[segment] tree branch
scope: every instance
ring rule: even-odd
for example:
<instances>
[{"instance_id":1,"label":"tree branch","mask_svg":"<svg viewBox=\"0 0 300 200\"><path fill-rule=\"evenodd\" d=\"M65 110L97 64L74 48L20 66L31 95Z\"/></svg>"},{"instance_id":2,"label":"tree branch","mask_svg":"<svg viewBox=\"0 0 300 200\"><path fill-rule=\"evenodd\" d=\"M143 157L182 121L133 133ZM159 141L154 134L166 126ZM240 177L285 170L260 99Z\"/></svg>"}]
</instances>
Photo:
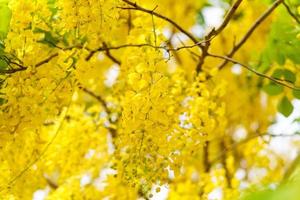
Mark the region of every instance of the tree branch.
<instances>
[{"instance_id":1,"label":"tree branch","mask_svg":"<svg viewBox=\"0 0 300 200\"><path fill-rule=\"evenodd\" d=\"M0 74L12 74L20 71L24 71L29 67L21 66L23 67L12 69L4 70L0 70ZM51 61L51 60L59 55L60 54L56 53L41 61L36 64L35 65L36 69L37 68L45 64L46 64Z\"/></svg>"},{"instance_id":2,"label":"tree branch","mask_svg":"<svg viewBox=\"0 0 300 200\"><path fill-rule=\"evenodd\" d=\"M296 90L300 90L300 88L297 87L293 85L290 85L284 82L270 76L268 76L255 70L248 66L242 63L227 56L216 55L212 54L208 54L208 56L222 59L228 62L230 62L234 64L237 64L243 67L249 71L263 78L268 79L273 82L275 82L275 83L291 89Z\"/></svg>"},{"instance_id":3,"label":"tree branch","mask_svg":"<svg viewBox=\"0 0 300 200\"><path fill-rule=\"evenodd\" d=\"M106 51L106 56L114 62L119 65L121 65L121 61L120 61L111 54L109 49L107 47L106 43L103 43L103 47L107 48Z\"/></svg>"},{"instance_id":4,"label":"tree branch","mask_svg":"<svg viewBox=\"0 0 300 200\"><path fill-rule=\"evenodd\" d=\"M204 63L205 59L208 55L208 51L210 46L210 42L209 41L222 32L226 27L234 15L234 14L239 6L243 0L237 0L232 6L225 17L223 22L220 26L220 27L216 29L214 28L209 32L207 36L204 37L208 42L205 43L201 46L202 54L196 70L198 74L200 72Z\"/></svg>"},{"instance_id":5,"label":"tree branch","mask_svg":"<svg viewBox=\"0 0 300 200\"><path fill-rule=\"evenodd\" d=\"M170 48L166 45L167 46L157 46L150 44L144 43L146 44L126 44L118 46L112 47L107 46L102 46L94 50L90 50L90 52L88 56L86 57L86 61L89 61L97 52L101 52L105 51L106 53L109 49L109 51L122 49L125 48L133 48L148 47L156 49L161 49L169 52L170 51L179 51L183 49L187 49L196 47L208 41L201 41L191 45L186 45L175 48Z\"/></svg>"},{"instance_id":6,"label":"tree branch","mask_svg":"<svg viewBox=\"0 0 300 200\"><path fill-rule=\"evenodd\" d=\"M132 2L128 0L121 0L132 7L125 8L123 7L119 7L120 9L131 10L135 10L144 12L155 16L161 19L170 23L171 24L184 34L194 42L195 44L199 42L198 41L192 34L185 30L181 26L171 19L158 13L153 10L155 9L151 10L147 9L140 6L135 3Z\"/></svg>"},{"instance_id":7,"label":"tree branch","mask_svg":"<svg viewBox=\"0 0 300 200\"><path fill-rule=\"evenodd\" d=\"M283 0L277 0L259 17L249 29L247 32L239 42L235 45L227 56L227 57L232 58L237 51L243 46L248 39L253 33L260 24L283 2ZM225 60L219 67L221 70L228 62L228 60Z\"/></svg>"},{"instance_id":8,"label":"tree branch","mask_svg":"<svg viewBox=\"0 0 300 200\"><path fill-rule=\"evenodd\" d=\"M107 106L107 105L105 101L100 95L96 95L95 93L88 89L80 85L79 88L80 89L97 100L101 104L104 109L105 112L109 115L111 114L111 112ZM117 135L116 129L110 127L106 127L110 132L112 136L112 137L116 137ZM111 125L113 123L109 116L108 116L108 120Z\"/></svg>"},{"instance_id":9,"label":"tree branch","mask_svg":"<svg viewBox=\"0 0 300 200\"><path fill-rule=\"evenodd\" d=\"M206 38L210 38L221 33L226 27L234 15L237 9L240 5L243 0L237 0L231 7L225 17L223 23L219 26L220 27L216 29L212 29L206 37Z\"/></svg>"},{"instance_id":10,"label":"tree branch","mask_svg":"<svg viewBox=\"0 0 300 200\"><path fill-rule=\"evenodd\" d=\"M300 24L300 19L293 13L288 4L284 1L282 2L285 7L287 11L290 15L293 19L294 18L297 23Z\"/></svg>"}]
</instances>

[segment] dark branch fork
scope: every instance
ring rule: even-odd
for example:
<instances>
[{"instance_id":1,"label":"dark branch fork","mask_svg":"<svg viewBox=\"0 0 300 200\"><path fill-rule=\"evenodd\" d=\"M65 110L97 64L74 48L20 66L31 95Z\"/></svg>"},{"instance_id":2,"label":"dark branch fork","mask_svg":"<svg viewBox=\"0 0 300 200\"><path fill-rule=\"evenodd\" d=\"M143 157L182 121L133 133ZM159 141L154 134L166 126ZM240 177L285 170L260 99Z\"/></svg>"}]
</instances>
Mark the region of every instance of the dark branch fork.
<instances>
[{"instance_id":1,"label":"dark branch fork","mask_svg":"<svg viewBox=\"0 0 300 200\"><path fill-rule=\"evenodd\" d=\"M230 21L233 17L238 7L239 7L243 0L237 0L232 6L229 10L224 19L224 20L220 26L216 29L214 28L205 36L205 40L209 41L209 42L205 43L202 46L202 53L200 61L197 66L197 69L196 69L198 73L200 72L204 63L206 56L208 56L208 52L210 45L210 41L212 39L216 36L218 35L226 28Z\"/></svg>"}]
</instances>

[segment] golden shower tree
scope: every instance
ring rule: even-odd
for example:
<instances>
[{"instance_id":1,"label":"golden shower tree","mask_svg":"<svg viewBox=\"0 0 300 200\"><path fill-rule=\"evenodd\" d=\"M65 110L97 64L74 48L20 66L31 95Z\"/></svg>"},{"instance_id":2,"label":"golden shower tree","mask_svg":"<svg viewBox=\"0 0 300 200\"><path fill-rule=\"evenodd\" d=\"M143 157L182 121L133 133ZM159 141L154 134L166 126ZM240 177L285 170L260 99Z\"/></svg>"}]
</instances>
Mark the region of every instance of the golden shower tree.
<instances>
[{"instance_id":1,"label":"golden shower tree","mask_svg":"<svg viewBox=\"0 0 300 200\"><path fill-rule=\"evenodd\" d=\"M288 117L293 111L292 99L300 97L300 25L300 0L221 0L218 5L226 11L219 27L209 27L202 11L211 6L210 1L200 0L0 0L0 199L31 199L37 190L44 190L47 199L150 199L167 188L167 199L211 199L210 194L217 189L224 199L239 199L244 192L274 184L280 189L290 183L290 177L297 168L297 159L291 164L268 148L268 143L275 137L285 137L268 132L268 127L274 122L277 111ZM252 169L263 169L264 174L254 179L249 176ZM241 170L246 174L242 178L235 175Z\"/></svg>"}]
</instances>

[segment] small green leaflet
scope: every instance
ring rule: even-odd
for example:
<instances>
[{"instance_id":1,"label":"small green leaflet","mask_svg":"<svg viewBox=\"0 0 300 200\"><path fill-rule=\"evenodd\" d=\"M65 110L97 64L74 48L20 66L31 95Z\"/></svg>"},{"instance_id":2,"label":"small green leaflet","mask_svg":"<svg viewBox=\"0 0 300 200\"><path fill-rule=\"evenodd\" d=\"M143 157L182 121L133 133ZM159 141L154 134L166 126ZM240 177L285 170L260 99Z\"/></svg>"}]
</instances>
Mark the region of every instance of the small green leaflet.
<instances>
[{"instance_id":1,"label":"small green leaflet","mask_svg":"<svg viewBox=\"0 0 300 200\"><path fill-rule=\"evenodd\" d=\"M280 65L284 65L287 59L288 59L297 64L300 64L300 58L299 54L300 50L300 40L296 38L299 33L299 29L298 31L294 21L288 13L284 7L278 9L279 15L277 19L273 24L269 35L266 47L262 54L262 65L260 66L260 70L268 70L272 63L276 62Z\"/></svg>"},{"instance_id":2,"label":"small green leaflet","mask_svg":"<svg viewBox=\"0 0 300 200\"><path fill-rule=\"evenodd\" d=\"M300 90L295 90L294 88L293 92L293 96L298 99L300 99Z\"/></svg>"},{"instance_id":3,"label":"small green leaflet","mask_svg":"<svg viewBox=\"0 0 300 200\"><path fill-rule=\"evenodd\" d=\"M10 23L11 17L12 14L10 9L7 4L9 2L6 0L1 0L0 3L0 40L4 40L6 37L9 30Z\"/></svg>"},{"instance_id":4,"label":"small green leaflet","mask_svg":"<svg viewBox=\"0 0 300 200\"><path fill-rule=\"evenodd\" d=\"M273 78L279 79L287 81L291 83L295 83L296 81L296 75L291 71L287 69L276 69L272 75Z\"/></svg>"},{"instance_id":5,"label":"small green leaflet","mask_svg":"<svg viewBox=\"0 0 300 200\"><path fill-rule=\"evenodd\" d=\"M273 96L277 95L283 92L283 87L284 86L273 83L270 83L270 84L264 86L263 89L268 95Z\"/></svg>"},{"instance_id":6,"label":"small green leaflet","mask_svg":"<svg viewBox=\"0 0 300 200\"><path fill-rule=\"evenodd\" d=\"M292 104L286 96L284 96L281 100L278 105L278 111L286 117L290 116L294 109L293 105Z\"/></svg>"},{"instance_id":7,"label":"small green leaflet","mask_svg":"<svg viewBox=\"0 0 300 200\"><path fill-rule=\"evenodd\" d=\"M283 76L284 74L284 79L289 82L294 83L296 82L296 76L292 71L288 70L284 70Z\"/></svg>"}]
</instances>

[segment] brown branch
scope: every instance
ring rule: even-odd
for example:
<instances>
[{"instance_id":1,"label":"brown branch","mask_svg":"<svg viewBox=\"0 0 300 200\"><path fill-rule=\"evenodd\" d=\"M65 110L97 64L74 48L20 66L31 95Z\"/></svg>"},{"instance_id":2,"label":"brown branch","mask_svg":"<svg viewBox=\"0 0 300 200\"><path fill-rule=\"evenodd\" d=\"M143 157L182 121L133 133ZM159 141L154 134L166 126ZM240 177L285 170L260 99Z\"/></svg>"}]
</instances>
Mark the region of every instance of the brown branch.
<instances>
[{"instance_id":1,"label":"brown branch","mask_svg":"<svg viewBox=\"0 0 300 200\"><path fill-rule=\"evenodd\" d=\"M128 10L128 18L127 22L128 28L128 35L129 35L133 25L132 22L132 18L130 10Z\"/></svg>"},{"instance_id":2,"label":"brown branch","mask_svg":"<svg viewBox=\"0 0 300 200\"><path fill-rule=\"evenodd\" d=\"M222 155L222 159L221 161L225 171L225 177L229 188L232 188L231 179L231 175L226 162L226 156L227 152L226 151L223 157ZM221 148L222 149L226 149L226 145L224 140L222 140L220 144Z\"/></svg>"},{"instance_id":3,"label":"brown branch","mask_svg":"<svg viewBox=\"0 0 300 200\"><path fill-rule=\"evenodd\" d=\"M220 26L220 27L216 29L214 28L204 37L207 42L205 43L201 46L202 54L199 62L196 69L197 73L198 73L202 70L202 66L204 63L205 59L208 55L208 51L211 43L210 42L211 38L212 39L223 31L226 27L234 15L234 14L239 6L243 0L237 0L232 6L225 17L223 22Z\"/></svg>"},{"instance_id":4,"label":"brown branch","mask_svg":"<svg viewBox=\"0 0 300 200\"><path fill-rule=\"evenodd\" d=\"M209 141L207 141L204 143L203 150L203 160L204 170L206 173L210 171L211 165L209 158Z\"/></svg>"},{"instance_id":5,"label":"brown branch","mask_svg":"<svg viewBox=\"0 0 300 200\"><path fill-rule=\"evenodd\" d=\"M237 9L240 5L243 0L237 0L231 7L225 17L223 22L222 23L219 27L220 28L214 29L212 29L206 37L207 38L211 38L213 36L220 34L226 27L234 15Z\"/></svg>"},{"instance_id":6,"label":"brown branch","mask_svg":"<svg viewBox=\"0 0 300 200\"><path fill-rule=\"evenodd\" d=\"M161 49L169 52L170 51L179 51L184 49L188 49L196 47L208 41L201 41L191 45L186 45L175 48L168 48L168 46L157 46L150 44L144 43L146 44L126 44L118 46L113 47L103 46L99 47L99 48L94 50L90 50L90 51L89 55L84 59L87 61L89 61L97 52L101 52L109 50L109 51L122 49L125 48L133 48L148 47L156 49Z\"/></svg>"},{"instance_id":7,"label":"brown branch","mask_svg":"<svg viewBox=\"0 0 300 200\"><path fill-rule=\"evenodd\" d=\"M107 105L105 101L101 96L96 94L90 90L80 85L79 88L80 89L94 98L101 104L104 110L108 115L111 114L111 112L107 106ZM113 138L117 136L117 134L116 129L110 127L106 127L110 132ZM108 116L108 120L111 125L113 122L111 120L109 116Z\"/></svg>"},{"instance_id":8,"label":"brown branch","mask_svg":"<svg viewBox=\"0 0 300 200\"><path fill-rule=\"evenodd\" d=\"M294 18L297 23L300 24L300 19L293 13L288 4L284 1L282 2L284 6L292 18Z\"/></svg>"},{"instance_id":9,"label":"brown branch","mask_svg":"<svg viewBox=\"0 0 300 200\"><path fill-rule=\"evenodd\" d=\"M99 102L100 102L104 109L106 113L110 113L109 109L108 108L104 99L100 96L95 94L95 93L88 89L80 85L79 88L81 90L93 97Z\"/></svg>"},{"instance_id":10,"label":"brown branch","mask_svg":"<svg viewBox=\"0 0 300 200\"><path fill-rule=\"evenodd\" d=\"M56 183L48 177L46 176L44 176L45 179L48 185L54 190L56 190L58 188L58 184Z\"/></svg>"},{"instance_id":11,"label":"brown branch","mask_svg":"<svg viewBox=\"0 0 300 200\"><path fill-rule=\"evenodd\" d=\"M179 51L184 49L188 49L196 47L208 41L201 41L191 45L185 45L178 47L174 48L170 48L166 45L167 46L157 46L145 43L146 44L126 44L118 46L110 47L106 45L104 45L98 48L99 49L92 50L85 48L90 52L88 55L84 60L88 61L98 52L106 52L106 55L112 60L118 64L122 63L119 61L110 54L110 51L115 50L117 50L125 48L132 48L149 47L151 48L164 50L168 52L173 51ZM16 72L23 71L27 69L27 67L22 65L20 68L4 70L0 70L0 74L12 74ZM59 55L60 54L56 53L41 61L34 65L37 68L51 61L51 60ZM70 50L73 48L82 49L85 47L76 45L77 46L68 47L64 48L56 46L56 48L60 49L61 50Z\"/></svg>"},{"instance_id":12,"label":"brown branch","mask_svg":"<svg viewBox=\"0 0 300 200\"><path fill-rule=\"evenodd\" d=\"M297 87L293 85L290 85L282 81L272 77L259 72L244 64L227 56L223 56L219 55L210 54L207 56L209 56L222 59L228 62L230 62L234 64L237 64L243 67L249 71L263 78L268 79L273 82L275 82L275 83L291 89L296 90L300 90L300 88Z\"/></svg>"},{"instance_id":13,"label":"brown branch","mask_svg":"<svg viewBox=\"0 0 300 200\"><path fill-rule=\"evenodd\" d=\"M227 57L232 58L235 54L245 43L257 28L277 7L284 1L282 0L277 0L259 17L249 29L240 41L235 45L227 56ZM219 67L221 70L228 62L228 60L225 60Z\"/></svg>"},{"instance_id":14,"label":"brown branch","mask_svg":"<svg viewBox=\"0 0 300 200\"><path fill-rule=\"evenodd\" d=\"M140 6L135 3L132 2L128 0L121 0L132 7L125 8L123 7L119 7L117 8L128 10L135 10L144 12L155 16L161 19L170 23L171 24L184 34L196 44L198 41L194 36L183 28L177 23L171 19L158 13L153 10L155 9L151 10L147 9Z\"/></svg>"},{"instance_id":15,"label":"brown branch","mask_svg":"<svg viewBox=\"0 0 300 200\"><path fill-rule=\"evenodd\" d=\"M121 61L120 61L113 56L110 52L110 51L107 47L106 43L103 43L103 47L107 48L106 51L106 56L114 62L119 65L121 65Z\"/></svg>"},{"instance_id":16,"label":"brown branch","mask_svg":"<svg viewBox=\"0 0 300 200\"><path fill-rule=\"evenodd\" d=\"M0 74L12 74L17 72L26 70L29 67L21 66L23 67L12 69L4 70L0 70ZM49 62L54 58L58 56L58 53L56 53L41 61L34 65L37 68L43 65L48 63Z\"/></svg>"}]
</instances>

